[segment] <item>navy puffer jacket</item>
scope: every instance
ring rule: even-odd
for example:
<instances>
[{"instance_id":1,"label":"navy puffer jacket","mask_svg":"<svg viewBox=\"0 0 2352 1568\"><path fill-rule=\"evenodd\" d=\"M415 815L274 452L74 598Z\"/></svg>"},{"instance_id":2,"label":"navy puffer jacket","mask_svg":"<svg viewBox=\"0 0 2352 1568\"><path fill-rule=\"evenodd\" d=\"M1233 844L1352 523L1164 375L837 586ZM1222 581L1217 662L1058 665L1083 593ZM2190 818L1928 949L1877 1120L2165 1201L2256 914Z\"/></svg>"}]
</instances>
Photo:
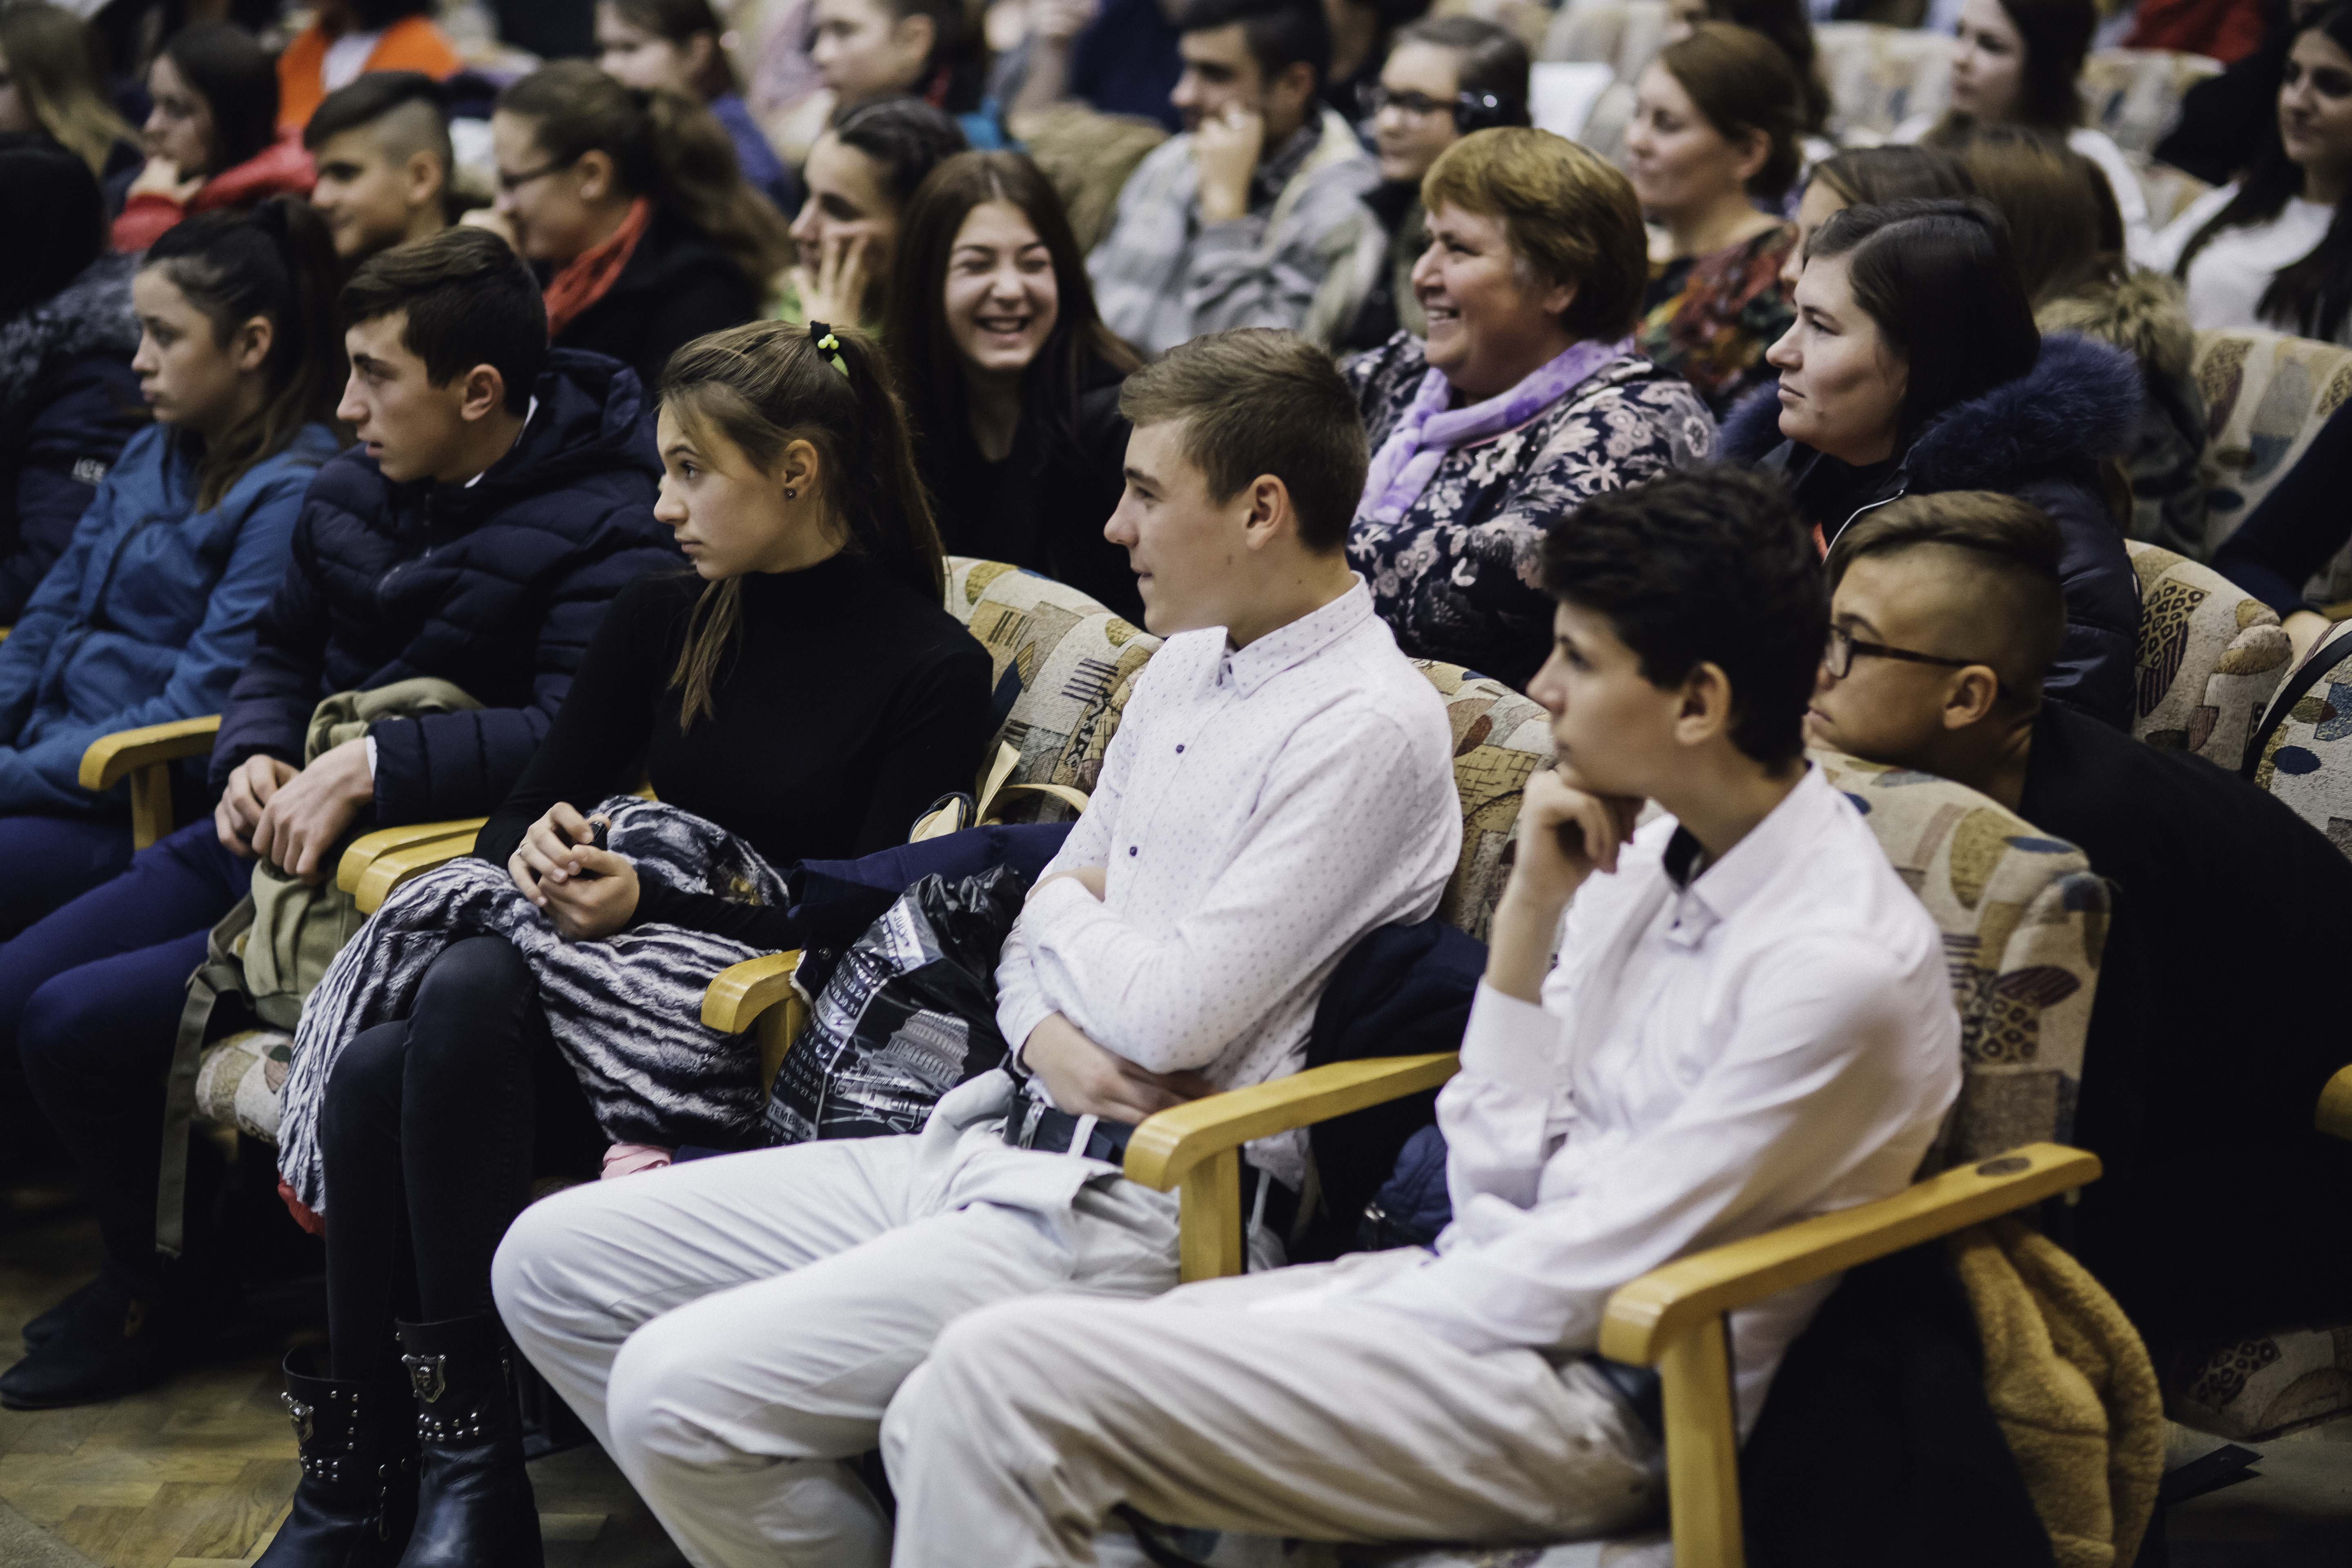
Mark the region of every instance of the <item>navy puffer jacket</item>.
<instances>
[{"instance_id":1,"label":"navy puffer jacket","mask_svg":"<svg viewBox=\"0 0 2352 1568\"><path fill-rule=\"evenodd\" d=\"M2100 493L2098 465L2127 449L2138 428L2143 394L2137 362L2123 351L2069 332L2044 335L2037 363L2026 374L1933 416L1920 426L1887 479L1845 517L1818 517L1825 548L1853 519L1904 495L1979 489L2008 494L2038 505L2062 531L2061 576L2069 624L2046 680L2044 694L2122 730L2132 723L2139 589L2120 532ZM1719 447L1725 461L1782 474L1803 507L1811 480L1833 463L1779 434L1777 383L1743 400L1722 428Z\"/></svg>"},{"instance_id":2,"label":"navy puffer jacket","mask_svg":"<svg viewBox=\"0 0 2352 1568\"><path fill-rule=\"evenodd\" d=\"M651 408L633 371L600 355L555 350L533 391L538 404L516 446L471 486L388 482L362 448L347 451L322 468L310 487L295 530L289 575L259 621L258 647L230 694L210 769L215 790L245 758L264 752L299 765L310 713L325 696L426 676L453 681L486 705L478 710L374 723L376 820L385 826L486 814L499 805L545 732L610 599L639 574L680 562L670 531L651 515L660 473Z\"/></svg>"}]
</instances>

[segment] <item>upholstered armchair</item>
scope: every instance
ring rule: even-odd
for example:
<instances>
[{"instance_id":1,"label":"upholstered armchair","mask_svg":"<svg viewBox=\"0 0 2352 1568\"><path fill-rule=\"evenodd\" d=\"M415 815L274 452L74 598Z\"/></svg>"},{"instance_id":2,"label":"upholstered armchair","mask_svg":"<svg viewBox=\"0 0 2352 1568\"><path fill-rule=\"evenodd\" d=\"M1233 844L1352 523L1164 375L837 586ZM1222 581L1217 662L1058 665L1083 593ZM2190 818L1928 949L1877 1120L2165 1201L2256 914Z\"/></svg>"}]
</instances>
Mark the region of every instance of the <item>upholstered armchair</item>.
<instances>
[{"instance_id":1,"label":"upholstered armchair","mask_svg":"<svg viewBox=\"0 0 2352 1568\"><path fill-rule=\"evenodd\" d=\"M2291 645L2275 612L2208 567L2155 545L2128 541L2127 549L2139 584L2142 605L2136 648L2134 736L2159 748L2194 752L2230 772L2241 771L2252 735L2293 658Z\"/></svg>"}]
</instances>

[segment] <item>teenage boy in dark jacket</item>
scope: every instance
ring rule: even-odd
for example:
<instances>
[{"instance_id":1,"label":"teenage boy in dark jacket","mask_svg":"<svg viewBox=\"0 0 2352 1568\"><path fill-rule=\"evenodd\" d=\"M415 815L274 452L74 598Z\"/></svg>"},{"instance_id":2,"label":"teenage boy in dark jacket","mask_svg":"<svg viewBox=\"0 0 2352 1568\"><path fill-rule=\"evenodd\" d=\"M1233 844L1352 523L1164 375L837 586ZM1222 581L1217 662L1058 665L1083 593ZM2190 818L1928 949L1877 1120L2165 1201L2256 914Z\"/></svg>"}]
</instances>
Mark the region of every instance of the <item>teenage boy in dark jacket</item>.
<instances>
[{"instance_id":1,"label":"teenage boy in dark jacket","mask_svg":"<svg viewBox=\"0 0 2352 1568\"><path fill-rule=\"evenodd\" d=\"M37 923L0 950L0 1059L21 1056L28 1091L82 1168L108 1252L100 1279L26 1331L34 1352L0 1378L0 1404L40 1409L110 1398L167 1374L203 1313L189 1269L156 1253L155 1193L164 1105L155 1081L171 1052L187 974L202 961L207 931L247 893L256 856L309 881L333 875L332 848L371 806L380 826L488 813L500 803L547 728L608 600L636 575L678 560L668 531L651 514L660 473L650 408L634 372L599 356L549 351L539 291L522 263L495 236L463 228L384 253L359 269L341 297L352 373L340 413L363 443L323 467L305 499L287 580L258 624L258 646L225 708L210 776L223 793L215 813L143 850L126 873ZM304 764L305 730L322 698L419 677L452 681L484 705L469 711L386 721Z\"/></svg>"}]
</instances>

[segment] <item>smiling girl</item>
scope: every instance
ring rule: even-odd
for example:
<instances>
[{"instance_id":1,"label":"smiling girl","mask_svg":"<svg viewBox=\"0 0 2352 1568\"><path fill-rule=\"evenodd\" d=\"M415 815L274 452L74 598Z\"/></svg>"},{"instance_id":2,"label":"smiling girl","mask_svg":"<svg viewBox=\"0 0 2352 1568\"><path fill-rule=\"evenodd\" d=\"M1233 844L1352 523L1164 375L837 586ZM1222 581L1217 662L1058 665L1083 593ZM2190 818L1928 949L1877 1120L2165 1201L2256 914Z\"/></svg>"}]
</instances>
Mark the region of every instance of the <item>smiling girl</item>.
<instances>
[{"instance_id":1,"label":"smiling girl","mask_svg":"<svg viewBox=\"0 0 2352 1568\"><path fill-rule=\"evenodd\" d=\"M908 212L893 281L887 335L920 439L918 459L947 551L1034 568L1085 592L1140 626L1142 606L1125 552L1104 540L1103 527L1120 500L1129 426L1118 410L1118 388L1140 358L1099 321L1081 253L1051 184L1026 156L1007 153L969 153L947 161L925 182Z\"/></svg>"}]
</instances>

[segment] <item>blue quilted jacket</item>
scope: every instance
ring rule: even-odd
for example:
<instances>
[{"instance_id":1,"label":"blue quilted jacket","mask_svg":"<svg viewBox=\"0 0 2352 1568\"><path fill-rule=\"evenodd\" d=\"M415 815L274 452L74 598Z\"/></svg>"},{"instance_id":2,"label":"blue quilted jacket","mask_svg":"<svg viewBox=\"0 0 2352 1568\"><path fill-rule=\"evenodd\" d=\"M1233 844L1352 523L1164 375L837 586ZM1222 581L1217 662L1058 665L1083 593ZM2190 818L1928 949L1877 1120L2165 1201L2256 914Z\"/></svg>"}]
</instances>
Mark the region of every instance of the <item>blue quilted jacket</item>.
<instances>
[{"instance_id":1,"label":"blue quilted jacket","mask_svg":"<svg viewBox=\"0 0 2352 1568\"><path fill-rule=\"evenodd\" d=\"M610 599L640 574L680 561L669 530L651 515L659 477L652 410L635 373L603 355L556 350L533 390L538 405L515 447L471 486L389 482L362 447L345 452L319 471L294 530L291 568L261 618L256 653L229 696L210 767L215 789L246 757L263 752L299 764L311 711L328 695L430 676L456 683L486 705L478 710L374 723L376 820L384 826L485 814L499 805L545 732Z\"/></svg>"},{"instance_id":2,"label":"blue quilted jacket","mask_svg":"<svg viewBox=\"0 0 2352 1568\"><path fill-rule=\"evenodd\" d=\"M151 426L131 438L83 514L65 551L39 583L0 653L0 812L78 814L121 805L85 793L76 781L80 757L90 742L110 731L217 712L255 647L257 618L286 572L289 541L305 487L337 447L328 429L304 426L286 449L249 468L210 511L196 510L194 465L175 445L168 426Z\"/></svg>"}]
</instances>

